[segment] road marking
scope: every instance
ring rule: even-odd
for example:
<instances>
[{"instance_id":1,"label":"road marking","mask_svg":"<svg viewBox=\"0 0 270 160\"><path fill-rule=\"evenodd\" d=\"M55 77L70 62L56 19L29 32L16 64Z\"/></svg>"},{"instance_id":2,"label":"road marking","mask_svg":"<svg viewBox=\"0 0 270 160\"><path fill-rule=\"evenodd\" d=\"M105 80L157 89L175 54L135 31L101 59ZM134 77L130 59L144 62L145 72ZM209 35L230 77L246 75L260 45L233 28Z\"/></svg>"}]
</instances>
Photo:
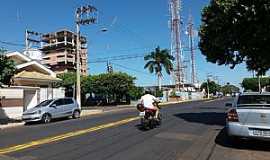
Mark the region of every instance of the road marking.
<instances>
[{"instance_id":1,"label":"road marking","mask_svg":"<svg viewBox=\"0 0 270 160\"><path fill-rule=\"evenodd\" d=\"M50 143L73 137L81 135L103 129L121 125L126 124L128 123L139 119L139 117L134 117L110 123L109 123L86 129L70 132L63 134L57 136L49 137L42 139L29 142L22 144L9 147L0 149L0 154L5 154L9 153L14 152L32 147L39 146L41 145Z\"/></svg>"}]
</instances>

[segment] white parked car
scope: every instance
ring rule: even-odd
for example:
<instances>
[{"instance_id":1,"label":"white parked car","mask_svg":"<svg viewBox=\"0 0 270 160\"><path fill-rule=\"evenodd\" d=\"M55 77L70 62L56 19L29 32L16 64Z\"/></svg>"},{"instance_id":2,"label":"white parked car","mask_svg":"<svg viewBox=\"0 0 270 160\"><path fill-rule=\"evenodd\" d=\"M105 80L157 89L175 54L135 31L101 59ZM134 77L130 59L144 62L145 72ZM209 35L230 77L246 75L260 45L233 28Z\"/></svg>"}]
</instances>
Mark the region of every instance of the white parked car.
<instances>
[{"instance_id":1,"label":"white parked car","mask_svg":"<svg viewBox=\"0 0 270 160\"><path fill-rule=\"evenodd\" d=\"M25 111L22 116L22 120L26 122L41 121L45 123L48 123L52 120L50 119L66 117L72 116L74 118L79 118L80 116L81 111L76 101L72 98L58 98L60 99L56 99L46 100L42 102L33 108L30 109Z\"/></svg>"},{"instance_id":2,"label":"white parked car","mask_svg":"<svg viewBox=\"0 0 270 160\"><path fill-rule=\"evenodd\" d=\"M226 104L226 106L233 106L229 110L227 114L226 126L228 135L235 138L235 137L239 137L259 139L266 140L266 139L270 140L270 95L269 91L264 93L247 93L239 94L235 99L234 103L230 104Z\"/></svg>"}]
</instances>

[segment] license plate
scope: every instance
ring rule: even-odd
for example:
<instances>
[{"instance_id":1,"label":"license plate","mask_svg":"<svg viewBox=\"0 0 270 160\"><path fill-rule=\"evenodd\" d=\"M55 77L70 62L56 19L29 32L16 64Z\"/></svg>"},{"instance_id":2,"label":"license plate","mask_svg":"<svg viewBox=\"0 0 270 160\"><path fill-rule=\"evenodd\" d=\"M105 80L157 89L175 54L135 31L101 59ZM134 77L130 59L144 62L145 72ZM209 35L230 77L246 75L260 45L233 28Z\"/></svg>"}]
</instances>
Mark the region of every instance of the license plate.
<instances>
[{"instance_id":1,"label":"license plate","mask_svg":"<svg viewBox=\"0 0 270 160\"><path fill-rule=\"evenodd\" d=\"M141 112L140 111L139 116L145 116L145 112Z\"/></svg>"},{"instance_id":2,"label":"license plate","mask_svg":"<svg viewBox=\"0 0 270 160\"><path fill-rule=\"evenodd\" d=\"M258 130L253 130L253 135L258 136L262 136L269 137L270 135L270 131Z\"/></svg>"}]
</instances>

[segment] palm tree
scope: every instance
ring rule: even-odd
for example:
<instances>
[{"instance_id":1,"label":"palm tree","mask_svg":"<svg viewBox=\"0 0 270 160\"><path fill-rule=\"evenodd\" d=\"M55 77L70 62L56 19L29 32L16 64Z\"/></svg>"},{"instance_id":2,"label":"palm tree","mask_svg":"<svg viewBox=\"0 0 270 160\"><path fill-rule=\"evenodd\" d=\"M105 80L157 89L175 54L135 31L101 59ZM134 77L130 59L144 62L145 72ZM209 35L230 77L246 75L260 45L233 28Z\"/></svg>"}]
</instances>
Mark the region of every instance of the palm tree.
<instances>
[{"instance_id":1,"label":"palm tree","mask_svg":"<svg viewBox=\"0 0 270 160\"><path fill-rule=\"evenodd\" d=\"M171 54L170 56L169 50L165 49L161 50L160 47L158 47L148 55L147 54L144 58L144 60L147 61L147 62L144 67L146 69L147 67L150 73L156 72L154 73L158 76L157 77L158 82L159 90L161 90L161 79L163 75L162 74L162 69L164 68L167 74L170 74L173 68L173 66L172 62L174 59L174 58Z\"/></svg>"}]
</instances>

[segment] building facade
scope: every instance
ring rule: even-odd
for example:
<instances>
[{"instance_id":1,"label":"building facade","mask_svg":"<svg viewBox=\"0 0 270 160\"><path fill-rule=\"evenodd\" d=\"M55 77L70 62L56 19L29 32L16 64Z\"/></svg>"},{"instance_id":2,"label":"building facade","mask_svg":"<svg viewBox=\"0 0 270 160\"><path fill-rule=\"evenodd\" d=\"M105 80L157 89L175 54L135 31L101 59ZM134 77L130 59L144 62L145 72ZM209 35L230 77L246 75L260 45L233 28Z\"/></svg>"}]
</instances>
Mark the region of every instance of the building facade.
<instances>
[{"instance_id":1,"label":"building facade","mask_svg":"<svg viewBox=\"0 0 270 160\"><path fill-rule=\"evenodd\" d=\"M55 32L51 33L43 34L41 40L41 51L43 52L42 63L50 67L50 69L54 71L57 75L58 74L69 72L75 72L76 70L76 58L77 34L71 31L65 29ZM81 44L80 63L81 73L83 75L87 75L87 42L85 37L81 36L80 38Z\"/></svg>"}]
</instances>

